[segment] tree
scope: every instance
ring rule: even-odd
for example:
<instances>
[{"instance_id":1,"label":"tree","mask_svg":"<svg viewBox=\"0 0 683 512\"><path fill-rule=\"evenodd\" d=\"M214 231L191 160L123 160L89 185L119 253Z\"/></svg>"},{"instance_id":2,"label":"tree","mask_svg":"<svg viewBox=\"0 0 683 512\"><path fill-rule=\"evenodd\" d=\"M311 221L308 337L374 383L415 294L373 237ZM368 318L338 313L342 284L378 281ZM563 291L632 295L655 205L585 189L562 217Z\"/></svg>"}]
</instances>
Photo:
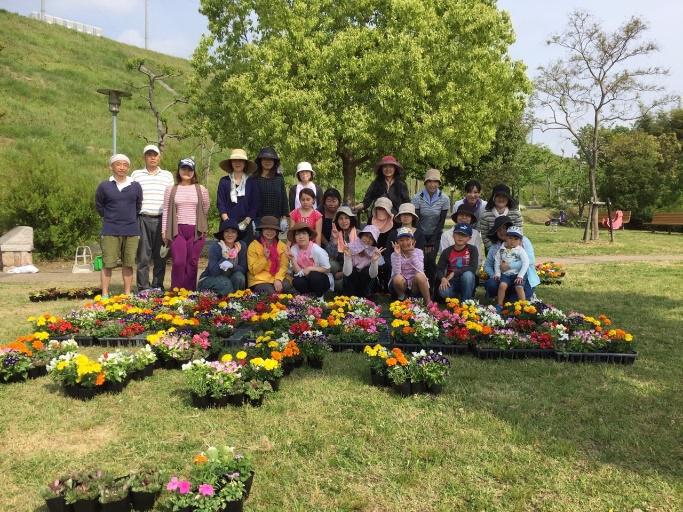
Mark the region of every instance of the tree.
<instances>
[{"instance_id":1,"label":"tree","mask_svg":"<svg viewBox=\"0 0 683 512\"><path fill-rule=\"evenodd\" d=\"M522 64L511 60L507 51L514 38L509 16L488 0L300 0L202 0L200 10L208 19L209 31L195 52L192 108L195 118L206 121L211 137L224 147L245 147L253 152L265 144L274 144L287 159L313 160L318 169L329 175L341 163L345 199L354 201L356 169L373 162L381 154L394 153L407 167L422 175L427 163L443 168L475 161L488 150L498 126L521 113L529 87Z\"/></svg>"},{"instance_id":2,"label":"tree","mask_svg":"<svg viewBox=\"0 0 683 512\"><path fill-rule=\"evenodd\" d=\"M570 14L568 24L564 32L551 37L547 44L559 46L567 52L567 57L546 67L540 67L536 83L535 102L542 116L538 121L542 130L564 130L570 134L588 165L588 180L593 204L598 202L596 175L601 156L598 141L600 128L611 126L618 122L629 122L637 119L647 112L672 100L666 96L652 99L650 93L660 92L663 88L648 82L649 78L665 75L667 71L657 67L629 67L635 58L647 56L658 50L653 42L639 43L640 39L647 30L647 25L639 17L633 17L612 33L607 33L591 15L583 11L575 11ZM599 238L597 207L591 209L591 231L587 230L584 240ZM581 137L580 128L588 119L589 137ZM649 102L645 104L646 96Z\"/></svg>"},{"instance_id":3,"label":"tree","mask_svg":"<svg viewBox=\"0 0 683 512\"><path fill-rule=\"evenodd\" d=\"M179 104L187 103L187 99L181 95L168 85L165 81L171 78L181 76L179 72L170 67L164 67L160 73L153 72L145 63L144 59L131 59L127 64L128 69L137 71L145 77L143 85L139 86L131 84L131 88L146 90L147 96L146 100L149 108L155 120L156 132L156 138L151 139L142 134L138 135L148 143L155 143L159 148L163 153L167 139L182 139L186 135L179 133L169 133L167 112ZM158 84L173 95L173 99L165 105L161 107L156 88Z\"/></svg>"}]
</instances>

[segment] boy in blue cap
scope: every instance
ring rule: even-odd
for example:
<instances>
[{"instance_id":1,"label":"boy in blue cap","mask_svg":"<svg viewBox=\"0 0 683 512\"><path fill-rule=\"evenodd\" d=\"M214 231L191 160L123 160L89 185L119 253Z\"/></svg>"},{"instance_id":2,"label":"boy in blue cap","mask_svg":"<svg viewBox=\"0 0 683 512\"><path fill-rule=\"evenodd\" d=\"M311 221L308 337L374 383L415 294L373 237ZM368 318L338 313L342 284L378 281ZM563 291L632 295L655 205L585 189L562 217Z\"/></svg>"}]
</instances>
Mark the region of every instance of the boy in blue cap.
<instances>
[{"instance_id":1,"label":"boy in blue cap","mask_svg":"<svg viewBox=\"0 0 683 512\"><path fill-rule=\"evenodd\" d=\"M495 255L494 264L494 279L500 282L497 297L497 309L502 310L506 292L509 286L514 286L517 296L519 300L525 300L524 283L529 265L529 259L525 250L522 245L523 235L522 229L517 226L510 226L507 230L505 243L499 248ZM501 263L506 263L506 269L501 273Z\"/></svg>"},{"instance_id":2,"label":"boy in blue cap","mask_svg":"<svg viewBox=\"0 0 683 512\"><path fill-rule=\"evenodd\" d=\"M462 301L472 299L476 284L476 275L479 258L477 247L469 244L472 234L472 227L466 223L457 223L453 229L454 244L442 251L437 267L437 276L439 283L438 294L443 298L457 298Z\"/></svg>"}]
</instances>

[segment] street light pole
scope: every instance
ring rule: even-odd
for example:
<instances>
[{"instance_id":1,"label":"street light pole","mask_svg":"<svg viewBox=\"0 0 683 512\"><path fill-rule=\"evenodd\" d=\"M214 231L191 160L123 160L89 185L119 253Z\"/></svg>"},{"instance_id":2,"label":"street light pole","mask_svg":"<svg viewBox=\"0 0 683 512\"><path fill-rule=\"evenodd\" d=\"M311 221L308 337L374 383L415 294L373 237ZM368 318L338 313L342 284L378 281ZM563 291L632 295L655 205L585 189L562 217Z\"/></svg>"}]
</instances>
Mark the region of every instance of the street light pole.
<instances>
[{"instance_id":1,"label":"street light pole","mask_svg":"<svg viewBox=\"0 0 683 512\"><path fill-rule=\"evenodd\" d=\"M117 115L120 110L121 99L125 97L130 97L132 93L114 89L103 89L97 89L98 93L106 95L108 98L108 106L112 116L112 155L117 154Z\"/></svg>"}]
</instances>

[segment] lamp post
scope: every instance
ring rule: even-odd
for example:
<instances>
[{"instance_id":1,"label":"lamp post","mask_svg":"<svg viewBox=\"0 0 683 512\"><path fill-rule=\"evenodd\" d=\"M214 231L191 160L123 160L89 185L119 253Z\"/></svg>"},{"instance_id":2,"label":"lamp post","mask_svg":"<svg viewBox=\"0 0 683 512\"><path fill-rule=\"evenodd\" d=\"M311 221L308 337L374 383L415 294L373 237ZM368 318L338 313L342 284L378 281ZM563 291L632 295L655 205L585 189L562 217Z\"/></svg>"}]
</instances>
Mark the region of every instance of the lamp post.
<instances>
[{"instance_id":1,"label":"lamp post","mask_svg":"<svg viewBox=\"0 0 683 512\"><path fill-rule=\"evenodd\" d=\"M114 89L106 89L102 88L97 90L98 93L108 96L108 102L109 110L112 114L112 155L117 154L117 126L116 122L118 113L120 110L121 98L130 97L132 93Z\"/></svg>"}]
</instances>

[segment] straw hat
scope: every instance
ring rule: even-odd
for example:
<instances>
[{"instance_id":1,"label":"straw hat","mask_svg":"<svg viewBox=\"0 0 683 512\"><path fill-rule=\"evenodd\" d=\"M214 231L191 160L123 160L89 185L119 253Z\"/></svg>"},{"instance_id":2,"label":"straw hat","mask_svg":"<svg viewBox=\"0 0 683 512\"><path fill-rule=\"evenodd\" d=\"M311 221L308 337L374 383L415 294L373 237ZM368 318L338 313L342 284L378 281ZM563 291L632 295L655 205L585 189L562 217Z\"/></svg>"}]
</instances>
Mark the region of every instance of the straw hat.
<instances>
[{"instance_id":1,"label":"straw hat","mask_svg":"<svg viewBox=\"0 0 683 512\"><path fill-rule=\"evenodd\" d=\"M233 149L228 159L222 160L219 164L220 168L227 172L232 172L231 160L242 160L246 162L245 168L248 173L252 173L256 168L256 163L248 159L247 155L245 150L241 149Z\"/></svg>"},{"instance_id":2,"label":"straw hat","mask_svg":"<svg viewBox=\"0 0 683 512\"><path fill-rule=\"evenodd\" d=\"M439 170L438 169L430 168L432 169L428 169L425 175L424 182L431 181L437 181L441 186L441 175Z\"/></svg>"},{"instance_id":3,"label":"straw hat","mask_svg":"<svg viewBox=\"0 0 683 512\"><path fill-rule=\"evenodd\" d=\"M415 206L411 203L402 203L399 208L396 218L400 218L401 214L408 214L412 215L415 223L419 221L419 217L416 213Z\"/></svg>"}]
</instances>

